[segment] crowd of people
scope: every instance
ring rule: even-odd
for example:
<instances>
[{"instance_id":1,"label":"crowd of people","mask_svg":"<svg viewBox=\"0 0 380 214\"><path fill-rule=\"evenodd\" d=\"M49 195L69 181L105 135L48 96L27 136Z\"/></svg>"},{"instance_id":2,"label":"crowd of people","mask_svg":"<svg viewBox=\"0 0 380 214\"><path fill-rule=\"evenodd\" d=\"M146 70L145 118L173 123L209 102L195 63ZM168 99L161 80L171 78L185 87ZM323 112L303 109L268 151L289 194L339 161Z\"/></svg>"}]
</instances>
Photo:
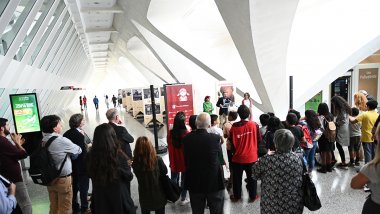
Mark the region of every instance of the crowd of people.
<instances>
[{"instance_id":1,"label":"crowd of people","mask_svg":"<svg viewBox=\"0 0 380 214\"><path fill-rule=\"evenodd\" d=\"M189 203L193 213L203 213L207 207L211 213L223 213L225 189L229 190L231 203L242 202L242 187L244 181L249 196L247 202L252 203L260 199L261 213L302 213L304 208L302 185L305 168L310 176L316 165L316 152L319 151L320 157L318 172L325 173L334 171L336 167L345 171L350 167L361 165L361 159L364 158L364 167L352 178L351 187L357 189L364 188L372 193L364 204L363 213L376 213L380 208L379 173L380 147L376 146L380 133L378 126L380 118L376 110L377 102L373 99L368 101L365 96L355 94L355 107L351 108L342 97L334 96L331 101L331 111L326 103L319 104L317 112L313 110L306 110L304 117L297 111L291 109L283 122L273 113L260 114L260 124L252 120L252 103L247 92L241 105L234 111L229 111L228 106L231 101L225 94L218 99L219 115L212 114L214 109L210 102L210 96L205 97L204 111L196 115L187 115L183 112L177 112L171 129L167 134L170 175L171 180L182 188L178 203L183 206ZM53 141L48 148L55 166L62 169L59 176L47 186L50 204L50 213L136 213L137 207L131 196L131 182L135 175L138 182L139 205L142 213L164 213L167 202L165 190L161 184L160 177L167 174L168 170L161 157L157 156L150 139L145 136L137 138L134 151L130 146L135 140L127 131L116 107L106 111L107 122L96 127L92 141L83 129L84 119L82 114L73 114L69 121L70 129L62 135L62 120L56 115L46 115L40 120L43 134L42 145L54 137ZM31 202L23 180L19 160L26 158L27 154L22 146L24 142L21 135L11 134L8 121L0 117L0 174L13 182L7 187L0 181L1 213L9 213L17 206L24 213L31 213ZM90 204L88 200L89 180L93 182ZM348 147L350 160L346 161L344 147ZM258 180L262 181L260 196L257 191ZM336 159L334 154L335 146L339 152L340 159ZM230 175L225 179L225 167ZM247 176L243 181L243 171Z\"/></svg>"}]
</instances>

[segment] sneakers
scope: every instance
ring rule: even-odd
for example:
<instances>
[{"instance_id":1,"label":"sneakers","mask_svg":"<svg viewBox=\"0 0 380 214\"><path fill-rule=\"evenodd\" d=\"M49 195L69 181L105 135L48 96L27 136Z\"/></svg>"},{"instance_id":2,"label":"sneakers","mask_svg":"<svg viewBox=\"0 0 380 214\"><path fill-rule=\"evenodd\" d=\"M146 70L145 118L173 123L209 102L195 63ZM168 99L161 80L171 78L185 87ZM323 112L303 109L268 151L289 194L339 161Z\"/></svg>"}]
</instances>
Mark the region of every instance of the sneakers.
<instances>
[{"instance_id":1,"label":"sneakers","mask_svg":"<svg viewBox=\"0 0 380 214\"><path fill-rule=\"evenodd\" d=\"M317 168L317 172L324 173L328 172L327 171L326 167L322 167L318 169Z\"/></svg>"},{"instance_id":2,"label":"sneakers","mask_svg":"<svg viewBox=\"0 0 380 214\"><path fill-rule=\"evenodd\" d=\"M355 161L355 166L360 166L360 162L359 161Z\"/></svg>"},{"instance_id":3,"label":"sneakers","mask_svg":"<svg viewBox=\"0 0 380 214\"><path fill-rule=\"evenodd\" d=\"M350 162L348 165L348 167L354 167L355 166L354 162Z\"/></svg>"},{"instance_id":4,"label":"sneakers","mask_svg":"<svg viewBox=\"0 0 380 214\"><path fill-rule=\"evenodd\" d=\"M240 198L236 198L234 195L230 195L230 198L231 202L237 202L241 199Z\"/></svg>"},{"instance_id":5,"label":"sneakers","mask_svg":"<svg viewBox=\"0 0 380 214\"><path fill-rule=\"evenodd\" d=\"M366 185L364 187L364 191L366 192L370 192L371 191L369 187Z\"/></svg>"},{"instance_id":6,"label":"sneakers","mask_svg":"<svg viewBox=\"0 0 380 214\"><path fill-rule=\"evenodd\" d=\"M185 199L180 201L180 205L183 206L189 203L190 202L189 199Z\"/></svg>"},{"instance_id":7,"label":"sneakers","mask_svg":"<svg viewBox=\"0 0 380 214\"><path fill-rule=\"evenodd\" d=\"M248 199L248 203L252 203L258 200L260 197L259 195L256 195L254 199L250 198Z\"/></svg>"},{"instance_id":8,"label":"sneakers","mask_svg":"<svg viewBox=\"0 0 380 214\"><path fill-rule=\"evenodd\" d=\"M348 165L345 163L340 163L336 166L339 168L344 169L348 169Z\"/></svg>"}]
</instances>

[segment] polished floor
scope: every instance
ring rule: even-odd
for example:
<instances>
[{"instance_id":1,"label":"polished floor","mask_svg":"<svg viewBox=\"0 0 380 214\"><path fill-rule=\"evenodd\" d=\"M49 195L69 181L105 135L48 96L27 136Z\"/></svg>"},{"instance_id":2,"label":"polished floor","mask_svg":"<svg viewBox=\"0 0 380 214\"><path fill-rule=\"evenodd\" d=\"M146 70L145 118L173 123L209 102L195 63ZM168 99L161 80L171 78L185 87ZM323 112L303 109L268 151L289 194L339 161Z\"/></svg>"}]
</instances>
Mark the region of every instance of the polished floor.
<instances>
[{"instance_id":1,"label":"polished floor","mask_svg":"<svg viewBox=\"0 0 380 214\"><path fill-rule=\"evenodd\" d=\"M364 201L368 194L361 190L354 190L350 188L350 181L352 177L356 172L356 168L351 168L347 170L337 169L330 173L324 174L313 171L312 176L322 203L322 208L315 212L310 212L306 207L303 213L335 213L356 214L361 212ZM33 212L37 214L44 214L49 212L49 202L46 187L35 185L27 174L27 171L24 171L24 176L27 181L28 190L33 204ZM224 213L260 213L259 201L252 203L247 203L248 197L247 193L244 189L242 202L232 203L229 199L227 190L225 193ZM89 106L88 110L84 112L86 123L85 130L91 137L95 127L99 124L107 122L105 115L105 109L102 105L97 113L93 106ZM145 128L139 121L134 119L131 115L121 111L126 126L129 132L136 138L140 136L145 135L153 139L152 131ZM166 213L191 213L190 204L182 206L178 203L168 203L166 206ZM132 198L138 206L138 184L135 177L132 182ZM69 118L72 114L77 112L71 111L67 111L64 115L60 115L64 123L64 129L68 129L68 122ZM159 130L159 144L165 144L165 140L166 132L164 127ZM168 166L168 154L161 155ZM258 186L258 194L260 194L260 186ZM205 214L210 212L206 209ZM28 165L27 160L25 165ZM140 213L140 208L137 212ZM131 146L133 150L134 145Z\"/></svg>"}]
</instances>

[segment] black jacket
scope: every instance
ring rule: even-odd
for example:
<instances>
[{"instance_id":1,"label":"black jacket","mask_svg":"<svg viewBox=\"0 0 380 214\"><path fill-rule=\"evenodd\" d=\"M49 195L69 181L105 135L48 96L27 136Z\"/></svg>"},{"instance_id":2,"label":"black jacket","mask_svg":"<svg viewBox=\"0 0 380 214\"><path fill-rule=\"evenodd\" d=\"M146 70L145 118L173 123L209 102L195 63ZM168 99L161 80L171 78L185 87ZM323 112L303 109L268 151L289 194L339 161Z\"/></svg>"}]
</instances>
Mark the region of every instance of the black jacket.
<instances>
[{"instance_id":1,"label":"black jacket","mask_svg":"<svg viewBox=\"0 0 380 214\"><path fill-rule=\"evenodd\" d=\"M62 135L67 138L77 145L81 148L82 152L75 160L72 160L72 173L75 175L87 175L87 173L86 160L85 160L87 153L87 147L85 143L85 138L83 134L79 132L76 128L72 128L67 131Z\"/></svg>"},{"instance_id":2,"label":"black jacket","mask_svg":"<svg viewBox=\"0 0 380 214\"><path fill-rule=\"evenodd\" d=\"M224 178L222 169L218 158L218 154L221 150L220 141L220 136L213 134L209 133L204 129L197 130L186 135L183 139L185 164L186 165L185 184L185 188L194 193L209 193L218 191L224 189Z\"/></svg>"},{"instance_id":3,"label":"black jacket","mask_svg":"<svg viewBox=\"0 0 380 214\"><path fill-rule=\"evenodd\" d=\"M216 105L219 109L219 115L226 114L224 115L228 115L228 108L221 108L220 105L224 105L223 100L225 98L221 97L219 97L217 102ZM226 98L226 103L228 103L232 101L228 98Z\"/></svg>"},{"instance_id":4,"label":"black jacket","mask_svg":"<svg viewBox=\"0 0 380 214\"><path fill-rule=\"evenodd\" d=\"M121 146L122 150L126 153L128 157L132 159L132 157L133 157L131 148L129 144L134 142L134 138L128 133L127 129L123 126L119 126L111 122L109 124L113 127L119 140L120 140L122 144Z\"/></svg>"}]
</instances>

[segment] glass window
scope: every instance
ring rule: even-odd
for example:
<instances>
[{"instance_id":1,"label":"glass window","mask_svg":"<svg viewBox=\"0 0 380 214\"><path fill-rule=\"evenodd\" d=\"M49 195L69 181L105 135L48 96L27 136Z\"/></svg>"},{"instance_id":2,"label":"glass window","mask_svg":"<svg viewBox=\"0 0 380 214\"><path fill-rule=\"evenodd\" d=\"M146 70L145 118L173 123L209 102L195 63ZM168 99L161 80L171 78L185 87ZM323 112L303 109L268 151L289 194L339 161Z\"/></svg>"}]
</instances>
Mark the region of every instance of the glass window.
<instances>
[{"instance_id":1,"label":"glass window","mask_svg":"<svg viewBox=\"0 0 380 214\"><path fill-rule=\"evenodd\" d=\"M64 40L63 38L61 43L55 51L56 52L52 53L53 57L50 61L48 67L47 66L46 71L48 71L50 67L52 62L54 62L56 57L57 57L57 53L61 50L61 54L60 55L63 53L63 49L62 51L61 48L66 49L67 47L68 46L64 47L62 46L65 40L65 39ZM65 45L69 45L68 44L72 39L75 34L76 36L76 32L74 29L71 33L70 37L68 37L68 38ZM70 25L70 28L71 28L72 22ZM72 29L68 29L68 31L72 31L70 30ZM66 36L65 38L67 37L67 34Z\"/></svg>"},{"instance_id":2,"label":"glass window","mask_svg":"<svg viewBox=\"0 0 380 214\"><path fill-rule=\"evenodd\" d=\"M64 2L61 0L58 6L53 15L49 24L42 37L30 59L29 63L31 66L38 55L43 46L46 41L52 30L56 24L65 6Z\"/></svg>"},{"instance_id":3,"label":"glass window","mask_svg":"<svg viewBox=\"0 0 380 214\"><path fill-rule=\"evenodd\" d=\"M41 68L47 58L50 53L50 52L52 49L60 34L61 33L68 18L70 16L68 12L67 13L65 17L65 20L63 20L60 28L57 32L53 41L50 45L45 54L38 67ZM60 47L67 35L69 31L70 31L73 24L70 19L69 21L70 23L65 33L65 36L59 41L61 42L58 47ZM58 48L57 49L58 51Z\"/></svg>"},{"instance_id":4,"label":"glass window","mask_svg":"<svg viewBox=\"0 0 380 214\"><path fill-rule=\"evenodd\" d=\"M43 4L38 12L35 17L32 24L29 29L15 56L14 57L15 60L21 61L21 60L31 43L34 38L40 27L44 21L50 9L54 2L55 1L48 0L44 0ZM53 18L54 17L52 17L49 22L51 22Z\"/></svg>"},{"instance_id":5,"label":"glass window","mask_svg":"<svg viewBox=\"0 0 380 214\"><path fill-rule=\"evenodd\" d=\"M10 0L1 0L0 3L0 17L4 11Z\"/></svg>"},{"instance_id":6,"label":"glass window","mask_svg":"<svg viewBox=\"0 0 380 214\"><path fill-rule=\"evenodd\" d=\"M2 35L1 40L0 50L0 54L5 55L19 31L27 17L29 13L33 7L36 1L37 0L21 0L14 13L9 23L5 29Z\"/></svg>"}]
</instances>

